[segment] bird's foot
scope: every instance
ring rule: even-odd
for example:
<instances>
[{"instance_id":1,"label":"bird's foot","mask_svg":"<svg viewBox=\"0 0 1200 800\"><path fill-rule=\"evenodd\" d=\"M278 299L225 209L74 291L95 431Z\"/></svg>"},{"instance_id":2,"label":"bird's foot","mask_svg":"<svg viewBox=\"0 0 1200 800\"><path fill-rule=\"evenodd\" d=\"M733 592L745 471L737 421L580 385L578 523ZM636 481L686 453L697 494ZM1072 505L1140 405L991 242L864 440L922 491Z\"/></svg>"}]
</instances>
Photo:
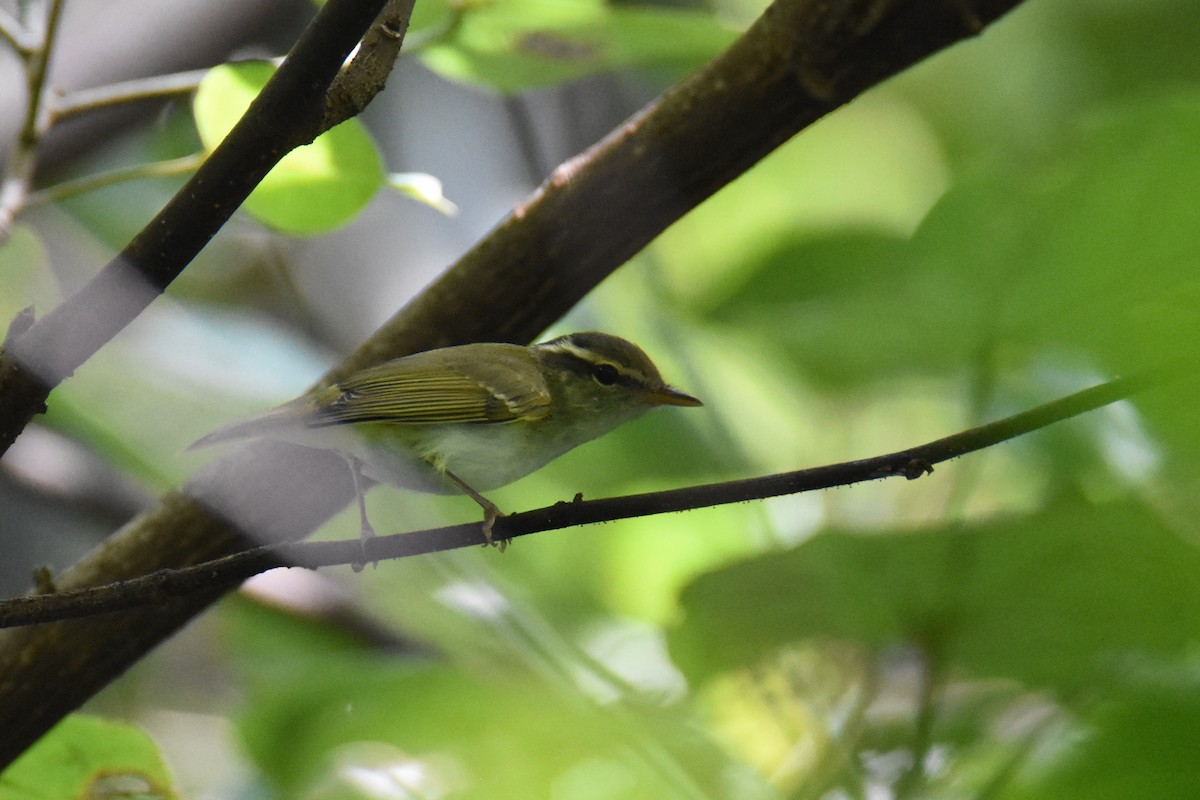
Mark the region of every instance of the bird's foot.
<instances>
[{"instance_id":1,"label":"bird's foot","mask_svg":"<svg viewBox=\"0 0 1200 800\"><path fill-rule=\"evenodd\" d=\"M484 510L484 519L482 529L485 540L483 547L493 546L498 548L502 554L512 539L493 540L493 527L496 520L506 515L497 506L453 473L445 470L445 476L462 491L474 500Z\"/></svg>"},{"instance_id":2,"label":"bird's foot","mask_svg":"<svg viewBox=\"0 0 1200 800\"><path fill-rule=\"evenodd\" d=\"M499 539L494 539L493 534L493 528L497 519L506 515L499 508L489 502L484 508L484 519L482 527L485 540L484 547L492 546L498 548L499 552L504 553L511 541L511 538Z\"/></svg>"},{"instance_id":3,"label":"bird's foot","mask_svg":"<svg viewBox=\"0 0 1200 800\"><path fill-rule=\"evenodd\" d=\"M355 561L351 563L351 567L354 572L361 572L365 567L369 563L377 567L378 563L378 559L373 560L369 558L367 551L367 545L368 541L374 538L376 534L373 528L364 517L362 521L362 526L360 530L360 548L362 557L362 561Z\"/></svg>"}]
</instances>

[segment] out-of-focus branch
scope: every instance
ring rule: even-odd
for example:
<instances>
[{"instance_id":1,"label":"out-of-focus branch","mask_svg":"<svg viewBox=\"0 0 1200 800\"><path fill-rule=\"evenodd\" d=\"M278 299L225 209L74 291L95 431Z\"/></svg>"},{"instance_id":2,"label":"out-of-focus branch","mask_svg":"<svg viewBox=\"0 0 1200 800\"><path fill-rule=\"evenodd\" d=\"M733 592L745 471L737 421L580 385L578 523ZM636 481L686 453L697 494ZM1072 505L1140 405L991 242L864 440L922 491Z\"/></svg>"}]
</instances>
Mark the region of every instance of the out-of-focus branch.
<instances>
[{"instance_id":1,"label":"out-of-focus branch","mask_svg":"<svg viewBox=\"0 0 1200 800\"><path fill-rule=\"evenodd\" d=\"M1020 0L777 0L724 55L673 89L582 156L561 167L541 189L332 373L333 378L385 359L436 346L476 340L528 341L662 230L813 121L887 77L950 44L970 36L1018 4ZM256 531L268 541L302 537L350 500L352 493L346 470L335 455L297 456L295 448L260 447L217 463L105 542L56 580L61 591L83 588L211 560L246 548L241 531ZM222 594L222 589L172 599L134 612L4 632L0 639L0 715L11 723L0 728L0 767L54 723ZM0 389L6 390L5 359L0 357ZM41 401L35 394L20 411L27 413ZM0 429L13 413L0 405Z\"/></svg>"},{"instance_id":2,"label":"out-of-focus branch","mask_svg":"<svg viewBox=\"0 0 1200 800\"><path fill-rule=\"evenodd\" d=\"M6 9L0 7L0 38L19 56L23 58L32 52L37 46L35 38L25 25Z\"/></svg>"},{"instance_id":3,"label":"out-of-focus branch","mask_svg":"<svg viewBox=\"0 0 1200 800\"><path fill-rule=\"evenodd\" d=\"M106 109L137 102L185 96L195 91L209 70L199 69L183 72L139 78L112 84L70 92L52 101L49 109L52 123L57 123L70 118L101 109Z\"/></svg>"},{"instance_id":4,"label":"out-of-focus branch","mask_svg":"<svg viewBox=\"0 0 1200 800\"><path fill-rule=\"evenodd\" d=\"M276 163L292 149L312 141L332 119L345 119L361 107L337 105L338 111L330 112L325 94L341 70L346 57L361 40L385 4L391 10L401 3L379 0L330 0L319 12L274 75L222 143L151 222L85 286L46 315L0 353L0 452L5 451L32 416L42 410L48 391L69 375L139 314L183 270ZM388 18L393 30L400 23Z\"/></svg>"},{"instance_id":5,"label":"out-of-focus branch","mask_svg":"<svg viewBox=\"0 0 1200 800\"><path fill-rule=\"evenodd\" d=\"M17 213L23 206L30 189L37 166L37 149L41 136L47 125L45 82L50 58L57 37L64 0L51 0L45 10L44 32L37 43L30 42L24 47L17 46L25 69L26 86L26 105L24 117L16 139L8 154L5 172L0 187L0 244L7 240ZM12 20L18 26L10 31L11 36L23 35L27 39L31 39L29 30Z\"/></svg>"},{"instance_id":6,"label":"out-of-focus branch","mask_svg":"<svg viewBox=\"0 0 1200 800\"><path fill-rule=\"evenodd\" d=\"M195 171L204 161L203 153L195 153L190 155L162 161L136 164L126 167L118 168L58 183L30 194L26 202L27 207L56 202L102 188L133 180L155 177L165 177L182 175Z\"/></svg>"}]
</instances>

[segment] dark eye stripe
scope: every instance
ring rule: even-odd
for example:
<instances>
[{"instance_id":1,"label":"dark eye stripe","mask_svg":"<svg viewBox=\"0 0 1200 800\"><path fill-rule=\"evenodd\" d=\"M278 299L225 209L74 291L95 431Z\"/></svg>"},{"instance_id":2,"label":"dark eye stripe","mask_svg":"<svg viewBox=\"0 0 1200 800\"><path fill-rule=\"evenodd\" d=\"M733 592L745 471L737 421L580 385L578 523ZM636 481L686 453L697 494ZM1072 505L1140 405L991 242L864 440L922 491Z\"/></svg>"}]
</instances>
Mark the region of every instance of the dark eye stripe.
<instances>
[{"instance_id":1,"label":"dark eye stripe","mask_svg":"<svg viewBox=\"0 0 1200 800\"><path fill-rule=\"evenodd\" d=\"M556 368L569 371L580 376L588 376L605 386L619 385L627 387L634 387L641 384L637 378L624 372L616 365L606 362L597 363L581 355L572 347L551 347L543 347L543 352ZM603 370L603 379L596 371ZM611 375L611 380L606 380Z\"/></svg>"}]
</instances>

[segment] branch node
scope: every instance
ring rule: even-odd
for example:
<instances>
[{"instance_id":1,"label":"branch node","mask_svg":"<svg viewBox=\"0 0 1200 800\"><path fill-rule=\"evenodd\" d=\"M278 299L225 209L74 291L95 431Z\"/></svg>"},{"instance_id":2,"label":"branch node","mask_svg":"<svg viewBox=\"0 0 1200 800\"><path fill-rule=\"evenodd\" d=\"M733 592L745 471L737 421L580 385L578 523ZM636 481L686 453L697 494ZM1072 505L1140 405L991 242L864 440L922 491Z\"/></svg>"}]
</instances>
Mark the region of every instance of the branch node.
<instances>
[{"instance_id":1,"label":"branch node","mask_svg":"<svg viewBox=\"0 0 1200 800\"><path fill-rule=\"evenodd\" d=\"M931 462L927 459L919 457L903 457L903 460L897 459L881 464L868 476L872 479L882 479L899 475L911 481L934 472L934 468Z\"/></svg>"},{"instance_id":2,"label":"branch node","mask_svg":"<svg viewBox=\"0 0 1200 800\"><path fill-rule=\"evenodd\" d=\"M908 480L915 480L926 475L932 475L934 471L933 465L927 460L920 458L913 458L900 467L900 473Z\"/></svg>"}]
</instances>

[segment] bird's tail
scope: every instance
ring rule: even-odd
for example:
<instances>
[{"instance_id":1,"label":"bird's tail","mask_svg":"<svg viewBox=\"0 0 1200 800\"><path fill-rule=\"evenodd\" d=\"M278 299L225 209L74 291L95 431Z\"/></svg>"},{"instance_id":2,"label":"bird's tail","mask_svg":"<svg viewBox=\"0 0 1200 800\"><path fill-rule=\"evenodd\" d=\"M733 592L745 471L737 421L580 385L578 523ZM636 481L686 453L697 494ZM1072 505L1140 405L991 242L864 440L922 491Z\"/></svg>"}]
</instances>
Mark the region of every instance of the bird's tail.
<instances>
[{"instance_id":1,"label":"bird's tail","mask_svg":"<svg viewBox=\"0 0 1200 800\"><path fill-rule=\"evenodd\" d=\"M195 450L231 441L252 438L270 438L296 425L303 417L303 410L299 403L293 402L278 407L260 415L228 424L200 438L189 445L186 450Z\"/></svg>"}]
</instances>

